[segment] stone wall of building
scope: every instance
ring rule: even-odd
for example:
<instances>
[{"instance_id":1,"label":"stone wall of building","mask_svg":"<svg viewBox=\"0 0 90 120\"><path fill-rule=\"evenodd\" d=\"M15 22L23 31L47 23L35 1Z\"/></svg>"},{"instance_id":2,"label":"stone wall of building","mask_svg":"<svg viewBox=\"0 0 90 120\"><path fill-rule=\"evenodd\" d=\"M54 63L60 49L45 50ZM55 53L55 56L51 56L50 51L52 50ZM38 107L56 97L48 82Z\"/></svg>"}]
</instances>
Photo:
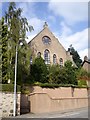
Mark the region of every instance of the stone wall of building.
<instances>
[{"instance_id":1,"label":"stone wall of building","mask_svg":"<svg viewBox=\"0 0 90 120\"><path fill-rule=\"evenodd\" d=\"M14 94L13 93L5 92L0 92L0 117L4 117L13 116L14 100ZM17 102L16 107L17 105L17 111L16 112L18 116L20 113L20 93L18 93L17 96Z\"/></svg>"},{"instance_id":2,"label":"stone wall of building","mask_svg":"<svg viewBox=\"0 0 90 120\"><path fill-rule=\"evenodd\" d=\"M42 53L41 54L41 56L44 60L44 52L47 48L49 50L50 54L50 64L53 64L53 55L56 54L57 59L57 63L60 64L60 58L64 59L63 60L63 63L68 60L71 60L74 65L74 63L72 59L72 55L71 57L69 50L67 53L66 51L64 47L63 47L59 41L53 34L49 29L48 27L45 27L42 31L33 38L29 43L30 47L32 50L35 56L37 56L38 52ZM51 43L46 45L46 43L45 45L42 41L42 39L44 36L48 36L51 40Z\"/></svg>"}]
</instances>

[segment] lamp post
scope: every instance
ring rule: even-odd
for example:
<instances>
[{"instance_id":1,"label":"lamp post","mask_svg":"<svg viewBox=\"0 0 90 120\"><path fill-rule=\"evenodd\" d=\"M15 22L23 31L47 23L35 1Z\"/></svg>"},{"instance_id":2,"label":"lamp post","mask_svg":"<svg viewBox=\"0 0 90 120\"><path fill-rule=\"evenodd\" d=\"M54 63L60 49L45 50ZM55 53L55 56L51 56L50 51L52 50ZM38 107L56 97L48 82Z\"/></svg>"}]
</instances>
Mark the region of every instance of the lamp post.
<instances>
[{"instance_id":1,"label":"lamp post","mask_svg":"<svg viewBox=\"0 0 90 120\"><path fill-rule=\"evenodd\" d=\"M14 105L13 116L16 116L16 86L17 74L17 60L18 48L18 44L23 45L22 41L19 41L16 46L16 50L14 51L16 51L15 56L15 75L14 88Z\"/></svg>"},{"instance_id":2,"label":"lamp post","mask_svg":"<svg viewBox=\"0 0 90 120\"><path fill-rule=\"evenodd\" d=\"M14 88L14 109L13 116L16 116L16 83L17 71L17 48L18 46L16 44L16 48L15 61L15 75Z\"/></svg>"}]
</instances>

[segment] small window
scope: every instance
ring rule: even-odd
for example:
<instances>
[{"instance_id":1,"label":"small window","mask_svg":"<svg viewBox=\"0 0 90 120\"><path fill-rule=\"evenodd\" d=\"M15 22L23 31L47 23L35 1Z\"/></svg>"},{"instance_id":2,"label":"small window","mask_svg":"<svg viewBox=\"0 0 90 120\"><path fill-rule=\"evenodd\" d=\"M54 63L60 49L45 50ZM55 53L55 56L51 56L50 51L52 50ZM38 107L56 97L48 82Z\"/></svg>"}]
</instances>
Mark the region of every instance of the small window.
<instances>
[{"instance_id":1,"label":"small window","mask_svg":"<svg viewBox=\"0 0 90 120\"><path fill-rule=\"evenodd\" d=\"M50 64L50 54L49 50L46 49L44 52L44 56L45 64Z\"/></svg>"},{"instance_id":2,"label":"small window","mask_svg":"<svg viewBox=\"0 0 90 120\"><path fill-rule=\"evenodd\" d=\"M50 44L51 40L48 36L44 36L42 39L43 43L47 45Z\"/></svg>"},{"instance_id":3,"label":"small window","mask_svg":"<svg viewBox=\"0 0 90 120\"><path fill-rule=\"evenodd\" d=\"M63 65L63 60L64 59L60 58L60 67L64 66Z\"/></svg>"},{"instance_id":4,"label":"small window","mask_svg":"<svg viewBox=\"0 0 90 120\"><path fill-rule=\"evenodd\" d=\"M32 54L30 57L30 64L32 64L33 59L32 58Z\"/></svg>"},{"instance_id":5,"label":"small window","mask_svg":"<svg viewBox=\"0 0 90 120\"><path fill-rule=\"evenodd\" d=\"M38 52L37 55L38 58L42 57L41 56L41 52Z\"/></svg>"},{"instance_id":6,"label":"small window","mask_svg":"<svg viewBox=\"0 0 90 120\"><path fill-rule=\"evenodd\" d=\"M56 54L54 54L53 57L53 64L56 64L57 62Z\"/></svg>"}]
</instances>

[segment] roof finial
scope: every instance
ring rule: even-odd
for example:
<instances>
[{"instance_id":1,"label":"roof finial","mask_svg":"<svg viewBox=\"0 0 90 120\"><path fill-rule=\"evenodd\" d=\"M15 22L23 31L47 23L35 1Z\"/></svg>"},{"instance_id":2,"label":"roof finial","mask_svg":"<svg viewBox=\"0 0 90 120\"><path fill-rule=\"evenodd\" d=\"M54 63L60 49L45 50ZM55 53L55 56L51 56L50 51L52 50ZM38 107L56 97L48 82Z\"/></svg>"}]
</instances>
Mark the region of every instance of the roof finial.
<instances>
[{"instance_id":1,"label":"roof finial","mask_svg":"<svg viewBox=\"0 0 90 120\"><path fill-rule=\"evenodd\" d=\"M48 25L46 21L43 26L44 28L48 27Z\"/></svg>"}]
</instances>

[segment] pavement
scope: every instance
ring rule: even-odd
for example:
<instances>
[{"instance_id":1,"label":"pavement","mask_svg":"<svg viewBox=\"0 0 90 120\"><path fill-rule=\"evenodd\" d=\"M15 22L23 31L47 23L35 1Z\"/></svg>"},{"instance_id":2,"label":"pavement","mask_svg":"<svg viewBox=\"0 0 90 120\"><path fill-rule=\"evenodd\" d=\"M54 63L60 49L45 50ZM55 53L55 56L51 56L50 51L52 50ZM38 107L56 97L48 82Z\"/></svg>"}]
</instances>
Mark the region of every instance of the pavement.
<instances>
[{"instance_id":1,"label":"pavement","mask_svg":"<svg viewBox=\"0 0 90 120\"><path fill-rule=\"evenodd\" d=\"M82 120L83 119L84 120L89 120L90 118L88 119L88 113L89 113L88 109L89 111L88 106L87 108L83 108L72 110L71 110L60 112L45 113L39 114L34 114L30 113L21 115L14 117L3 118L2 120L61 120L59 119L64 120L71 120L69 119L74 120L72 119L77 120Z\"/></svg>"},{"instance_id":2,"label":"pavement","mask_svg":"<svg viewBox=\"0 0 90 120\"><path fill-rule=\"evenodd\" d=\"M44 113L40 114L30 114L32 113L24 114L16 117L19 118L88 118L88 106L87 108L83 108L72 110L60 112Z\"/></svg>"}]
</instances>

